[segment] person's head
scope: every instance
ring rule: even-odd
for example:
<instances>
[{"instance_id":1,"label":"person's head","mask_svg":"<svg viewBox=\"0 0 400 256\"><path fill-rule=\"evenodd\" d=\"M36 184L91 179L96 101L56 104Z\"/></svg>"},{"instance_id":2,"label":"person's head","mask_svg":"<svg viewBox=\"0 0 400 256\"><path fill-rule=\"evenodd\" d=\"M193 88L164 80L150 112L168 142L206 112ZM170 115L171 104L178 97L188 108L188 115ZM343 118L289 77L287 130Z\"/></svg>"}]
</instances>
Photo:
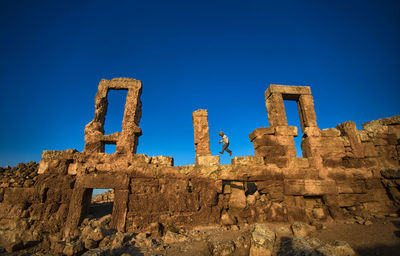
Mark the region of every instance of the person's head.
<instances>
[{"instance_id":1,"label":"person's head","mask_svg":"<svg viewBox=\"0 0 400 256\"><path fill-rule=\"evenodd\" d=\"M220 130L219 134L221 137L225 134L221 131Z\"/></svg>"}]
</instances>

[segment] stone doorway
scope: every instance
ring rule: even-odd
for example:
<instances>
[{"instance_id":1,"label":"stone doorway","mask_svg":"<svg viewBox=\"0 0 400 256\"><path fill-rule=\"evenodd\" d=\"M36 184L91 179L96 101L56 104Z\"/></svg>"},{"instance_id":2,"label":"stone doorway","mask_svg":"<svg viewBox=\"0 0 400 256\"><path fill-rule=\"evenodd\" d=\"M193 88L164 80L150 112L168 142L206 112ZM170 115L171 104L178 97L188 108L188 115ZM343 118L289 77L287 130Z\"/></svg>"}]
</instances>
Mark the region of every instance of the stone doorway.
<instances>
[{"instance_id":1,"label":"stone doorway","mask_svg":"<svg viewBox=\"0 0 400 256\"><path fill-rule=\"evenodd\" d=\"M93 193L91 201L88 208L88 213L85 217L91 218L98 219L107 215L112 214L114 202L114 190L112 189L93 189Z\"/></svg>"},{"instance_id":2,"label":"stone doorway","mask_svg":"<svg viewBox=\"0 0 400 256\"><path fill-rule=\"evenodd\" d=\"M298 101L296 98L286 97L283 95L284 99L284 104L287 121L288 125L297 127L298 135L294 136L294 140L296 152L296 157L303 157L301 146L303 135L302 129L302 125L299 117L301 116Z\"/></svg>"}]
</instances>

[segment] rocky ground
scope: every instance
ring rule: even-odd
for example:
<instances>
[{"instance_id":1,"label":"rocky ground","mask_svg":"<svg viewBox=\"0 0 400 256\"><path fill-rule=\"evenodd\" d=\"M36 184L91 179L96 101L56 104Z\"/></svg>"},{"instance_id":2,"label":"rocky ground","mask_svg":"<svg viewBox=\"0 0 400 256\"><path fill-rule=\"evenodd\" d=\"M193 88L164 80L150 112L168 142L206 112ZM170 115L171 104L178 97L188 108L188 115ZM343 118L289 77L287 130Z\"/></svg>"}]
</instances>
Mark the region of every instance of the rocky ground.
<instances>
[{"instance_id":1,"label":"rocky ground","mask_svg":"<svg viewBox=\"0 0 400 256\"><path fill-rule=\"evenodd\" d=\"M153 224L149 231L141 233L126 233L116 232L109 229L111 215L107 215L98 219L94 218L84 220L77 236L56 242L51 253L45 252L36 247L12 253L6 253L3 249L1 255L52 255L57 254L94 256L117 255L178 255L183 256L188 255L234 255L238 256L245 255L277 255L282 256L297 255L324 256L357 255L361 256L368 255L397 255L400 249L400 217L391 217L362 221L355 219L353 223L342 223L334 222L321 224L317 223L309 224L298 222L292 224L280 223L261 224L225 227L215 226L199 227L191 229L180 229L170 226L165 227L157 223Z\"/></svg>"}]
</instances>

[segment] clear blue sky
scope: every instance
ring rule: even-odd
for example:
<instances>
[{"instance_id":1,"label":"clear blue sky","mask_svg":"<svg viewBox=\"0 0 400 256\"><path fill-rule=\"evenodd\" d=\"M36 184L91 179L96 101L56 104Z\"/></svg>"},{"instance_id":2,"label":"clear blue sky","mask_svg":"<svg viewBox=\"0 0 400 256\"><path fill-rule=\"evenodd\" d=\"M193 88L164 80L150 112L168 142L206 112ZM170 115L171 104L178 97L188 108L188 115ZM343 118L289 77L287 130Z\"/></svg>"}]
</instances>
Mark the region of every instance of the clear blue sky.
<instances>
[{"instance_id":1,"label":"clear blue sky","mask_svg":"<svg viewBox=\"0 0 400 256\"><path fill-rule=\"evenodd\" d=\"M143 113L140 125L143 131L137 153L174 156L176 165L193 164L195 155L191 112L200 108L208 109L212 152L215 156L220 149L218 131L223 129L230 138L234 156L252 155L255 151L247 136L256 128L269 126L263 95L269 84L306 85L311 87L314 98L318 124L321 129L334 127L341 122L354 120L360 128L362 122L400 114L399 92L400 76L400 1L394 1L209 1L20 1L0 1L0 70L1 74L0 127L0 166L13 165L19 162L39 161L42 150L61 150L72 148L82 151L84 146L84 127L94 116L94 97L101 78L130 77L143 81ZM112 92L105 129L110 133L121 129L123 96ZM298 115L295 105L287 103L289 124L298 124ZM220 163L229 163L229 156L223 155Z\"/></svg>"}]
</instances>

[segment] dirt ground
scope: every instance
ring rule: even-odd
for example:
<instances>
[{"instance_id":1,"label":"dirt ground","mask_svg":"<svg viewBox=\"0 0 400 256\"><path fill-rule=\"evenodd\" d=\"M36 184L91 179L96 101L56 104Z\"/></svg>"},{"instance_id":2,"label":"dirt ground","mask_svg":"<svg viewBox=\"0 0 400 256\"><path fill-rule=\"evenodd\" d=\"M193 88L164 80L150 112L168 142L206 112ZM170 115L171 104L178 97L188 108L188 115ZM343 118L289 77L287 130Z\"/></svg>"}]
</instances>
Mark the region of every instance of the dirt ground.
<instances>
[{"instance_id":1,"label":"dirt ground","mask_svg":"<svg viewBox=\"0 0 400 256\"><path fill-rule=\"evenodd\" d=\"M385 218L387 219L375 220L372 225L350 224L332 223L326 224L326 229L316 231L311 236L315 237L323 241L342 240L347 241L359 256L393 256L400 255L400 218Z\"/></svg>"},{"instance_id":2,"label":"dirt ground","mask_svg":"<svg viewBox=\"0 0 400 256\"><path fill-rule=\"evenodd\" d=\"M347 224L335 222L328 223L324 223L325 228L311 233L309 237L314 237L326 242L331 242L335 240L347 241L357 254L357 256L400 256L400 217L390 217L383 219L374 219L370 225L356 224ZM197 255L206 255L202 252L207 252L208 248L202 236L198 236L196 240L195 230L191 231L187 230L187 235L195 239L172 246L156 248L136 244L137 248L132 248L138 252L130 255L188 255L192 256ZM220 237L221 241L238 239L238 234L242 231L224 231L216 227L204 233L211 235ZM36 247L28 249L12 253L0 252L0 255L12 256L45 255L50 255L44 252L38 252ZM280 227L284 227L289 230L290 223L270 223L269 226L274 230ZM103 206L106 213L110 205ZM234 255L245 255L238 251Z\"/></svg>"}]
</instances>

